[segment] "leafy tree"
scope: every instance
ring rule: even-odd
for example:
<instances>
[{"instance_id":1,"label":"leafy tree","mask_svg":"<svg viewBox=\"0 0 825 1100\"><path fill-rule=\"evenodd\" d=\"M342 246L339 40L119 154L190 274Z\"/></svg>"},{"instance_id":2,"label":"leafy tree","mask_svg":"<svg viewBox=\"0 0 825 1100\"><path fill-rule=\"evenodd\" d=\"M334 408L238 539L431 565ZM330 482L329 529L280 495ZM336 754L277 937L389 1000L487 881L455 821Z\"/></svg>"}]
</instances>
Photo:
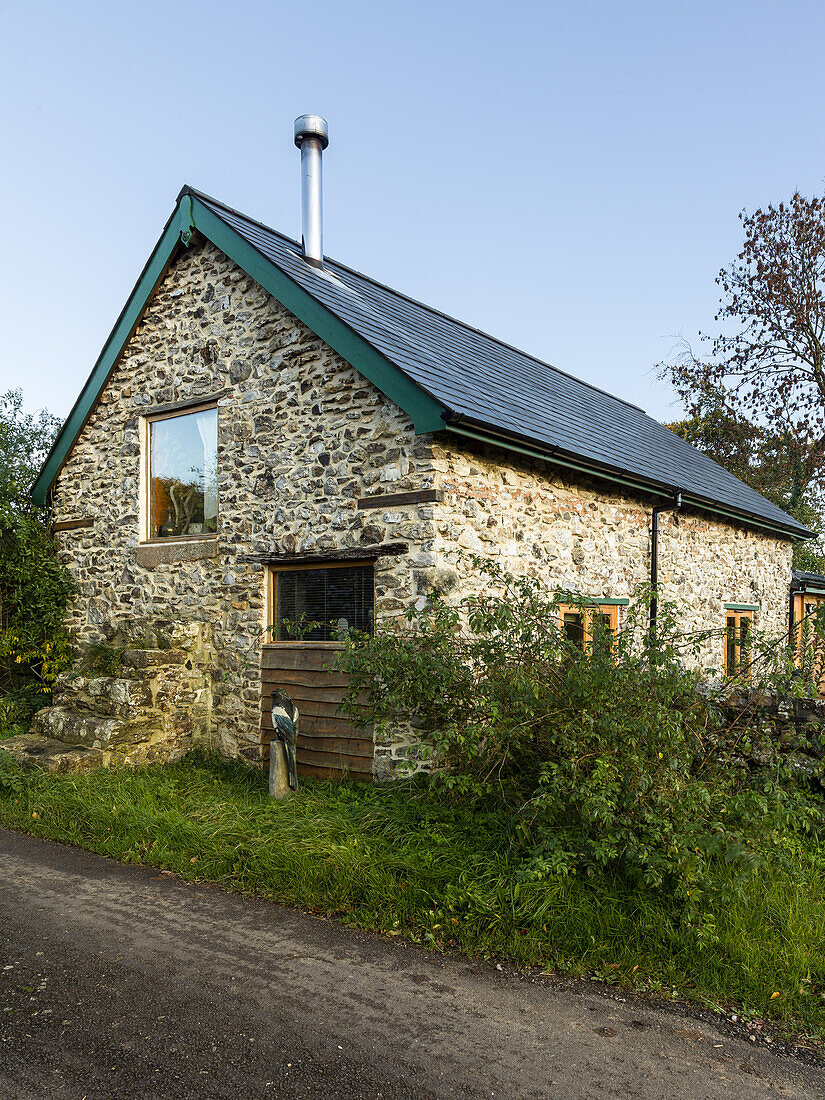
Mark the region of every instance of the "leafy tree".
<instances>
[{"instance_id":1,"label":"leafy tree","mask_svg":"<svg viewBox=\"0 0 825 1100\"><path fill-rule=\"evenodd\" d=\"M792 441L772 432L764 425L752 423L725 406L724 395L708 393L693 398L694 415L669 425L670 429L713 459L813 531L821 530L825 525L819 464L815 456L803 456ZM794 567L825 573L825 554L820 540L796 543L794 549Z\"/></svg>"},{"instance_id":2,"label":"leafy tree","mask_svg":"<svg viewBox=\"0 0 825 1100\"><path fill-rule=\"evenodd\" d=\"M31 510L30 489L61 426L60 418L44 410L34 414L23 413L23 394L19 388L0 395L0 522L7 522L14 515Z\"/></svg>"},{"instance_id":3,"label":"leafy tree","mask_svg":"<svg viewBox=\"0 0 825 1100\"><path fill-rule=\"evenodd\" d=\"M720 306L715 319L721 326L717 336L703 336L710 348L707 357L696 356L688 345L661 372L673 382L689 416L673 428L802 522L820 526L825 478L825 197L808 199L796 192L788 204L769 205L751 214L740 213L745 239L736 261L719 271ZM797 563L810 568L812 558L825 566L821 553L800 546Z\"/></svg>"},{"instance_id":4,"label":"leafy tree","mask_svg":"<svg viewBox=\"0 0 825 1100\"><path fill-rule=\"evenodd\" d=\"M46 511L33 506L29 495L30 487L60 427L60 420L47 412L24 414L21 390L12 390L0 397L0 736L16 730L47 698L53 678L67 666L70 656L69 636L64 625L65 612L74 589L70 578L56 558Z\"/></svg>"}]
</instances>

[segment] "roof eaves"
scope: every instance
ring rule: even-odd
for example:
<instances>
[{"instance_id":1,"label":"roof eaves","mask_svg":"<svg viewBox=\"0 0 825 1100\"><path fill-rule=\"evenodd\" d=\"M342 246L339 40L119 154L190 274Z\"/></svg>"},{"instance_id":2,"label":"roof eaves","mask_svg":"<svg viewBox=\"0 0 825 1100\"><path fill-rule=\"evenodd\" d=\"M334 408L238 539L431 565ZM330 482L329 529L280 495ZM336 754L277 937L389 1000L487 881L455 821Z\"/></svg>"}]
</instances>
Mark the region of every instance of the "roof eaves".
<instances>
[{"instance_id":1,"label":"roof eaves","mask_svg":"<svg viewBox=\"0 0 825 1100\"><path fill-rule=\"evenodd\" d=\"M734 519L748 527L755 527L779 534L785 538L806 539L816 537L816 533L806 528L788 515L789 524L774 523L762 516L720 504L712 499L684 491L678 486L651 479L647 480L619 468L596 463L553 447L543 448L533 441L495 431L462 415L445 416L447 429L457 434L535 458L644 493L666 497L681 494L683 503L704 511Z\"/></svg>"}]
</instances>

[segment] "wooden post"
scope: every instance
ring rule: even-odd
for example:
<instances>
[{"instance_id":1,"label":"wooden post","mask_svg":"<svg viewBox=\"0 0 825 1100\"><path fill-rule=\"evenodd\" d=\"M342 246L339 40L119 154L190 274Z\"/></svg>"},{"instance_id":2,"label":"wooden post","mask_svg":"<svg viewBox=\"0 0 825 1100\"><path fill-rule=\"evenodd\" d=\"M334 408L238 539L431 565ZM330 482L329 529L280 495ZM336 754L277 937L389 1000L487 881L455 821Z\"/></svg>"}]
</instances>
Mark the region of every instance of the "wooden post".
<instances>
[{"instance_id":1,"label":"wooden post","mask_svg":"<svg viewBox=\"0 0 825 1100\"><path fill-rule=\"evenodd\" d=\"M269 770L269 797L277 799L282 799L291 793L288 780L288 773L286 756L284 744L274 735L269 744L270 759Z\"/></svg>"}]
</instances>

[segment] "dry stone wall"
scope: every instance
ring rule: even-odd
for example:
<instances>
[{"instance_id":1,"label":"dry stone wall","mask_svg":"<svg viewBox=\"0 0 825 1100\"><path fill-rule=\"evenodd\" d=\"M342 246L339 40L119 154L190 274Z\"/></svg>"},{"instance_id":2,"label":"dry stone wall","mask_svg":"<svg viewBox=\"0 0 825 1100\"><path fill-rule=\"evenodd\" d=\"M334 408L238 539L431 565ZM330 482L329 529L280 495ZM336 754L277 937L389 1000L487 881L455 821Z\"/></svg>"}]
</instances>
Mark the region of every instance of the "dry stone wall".
<instances>
[{"instance_id":1,"label":"dry stone wall","mask_svg":"<svg viewBox=\"0 0 825 1100\"><path fill-rule=\"evenodd\" d=\"M216 748L259 758L259 649L266 613L263 569L242 560L246 554L317 552L405 541L410 553L379 558L376 567L376 616L379 624L401 622L409 605L422 605L433 583L465 593L482 583L471 567L451 556L458 549L496 557L513 570L543 576L549 589L560 587L592 596L625 597L648 580L650 502L617 495L580 478L574 482L542 465L478 447L450 446L434 436L416 436L409 418L212 245L198 240L169 269L55 483L55 519L93 517L94 527L58 532L58 551L80 584L71 622L83 639L108 641L133 620L169 619L208 622L214 651L211 721ZM761 628L781 631L786 610L791 544L688 513L662 517L660 551L662 597L680 601L691 629L722 628L724 602L757 603ZM215 398L218 404L219 532L215 542L139 546L140 418L164 406ZM360 511L358 497L431 488L444 490L440 501ZM413 753L408 740L376 746L376 774L386 774ZM720 649L710 646L702 659L706 666L718 665Z\"/></svg>"}]
</instances>

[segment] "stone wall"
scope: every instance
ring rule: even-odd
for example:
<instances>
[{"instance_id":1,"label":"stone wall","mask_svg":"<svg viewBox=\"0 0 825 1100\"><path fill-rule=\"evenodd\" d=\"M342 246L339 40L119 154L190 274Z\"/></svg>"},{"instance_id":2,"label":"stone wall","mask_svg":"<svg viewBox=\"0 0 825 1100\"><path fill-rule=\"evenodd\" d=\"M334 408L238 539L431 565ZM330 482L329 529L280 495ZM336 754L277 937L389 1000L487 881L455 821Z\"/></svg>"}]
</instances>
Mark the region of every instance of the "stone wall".
<instances>
[{"instance_id":1,"label":"stone wall","mask_svg":"<svg viewBox=\"0 0 825 1100\"><path fill-rule=\"evenodd\" d=\"M379 558L376 567L377 623L401 622L410 604L422 605L431 584L454 580L457 592L470 592L480 579L449 555L458 548L498 557L509 568L546 577L548 588L565 587L592 596L625 597L648 578L650 501L621 496L578 477L575 482L541 464L478 447L452 446L433 436L416 436L409 418L209 243L196 241L169 269L57 479L53 496L56 520L93 517L94 527L58 532L59 553L80 583L71 623L84 640L111 640L122 625L134 620L185 619L210 623L214 653L212 719L216 748L259 758L260 642L265 623L264 570L241 560L247 554L321 552L405 540L409 554ZM662 517L660 551L662 597L683 603L687 626L700 629L722 627L724 602L759 603L758 625L770 631L784 628L790 572L791 544L688 513ZM218 396L219 522L218 540L139 547L140 419L159 407ZM444 490L441 502L359 511L357 498L378 492L394 493L427 488ZM377 772L410 755L410 745L380 744L375 752ZM706 666L718 665L722 641L702 656Z\"/></svg>"},{"instance_id":2,"label":"stone wall","mask_svg":"<svg viewBox=\"0 0 825 1100\"><path fill-rule=\"evenodd\" d=\"M576 474L574 480L537 459L521 461L479 444L460 448L436 442L432 460L436 485L446 493L436 518L437 550L442 566L458 550L498 559L511 573L542 577L550 590L567 590L591 597L626 598L650 579L650 527L653 499L623 495ZM699 661L707 669L721 667L725 603L757 604L760 610L754 616L755 628L775 636L787 630L792 543L686 510L660 514L659 549L660 600L679 604L685 631L718 630L719 636L704 643ZM455 590L465 593L485 584L465 558L452 558Z\"/></svg>"}]
</instances>

